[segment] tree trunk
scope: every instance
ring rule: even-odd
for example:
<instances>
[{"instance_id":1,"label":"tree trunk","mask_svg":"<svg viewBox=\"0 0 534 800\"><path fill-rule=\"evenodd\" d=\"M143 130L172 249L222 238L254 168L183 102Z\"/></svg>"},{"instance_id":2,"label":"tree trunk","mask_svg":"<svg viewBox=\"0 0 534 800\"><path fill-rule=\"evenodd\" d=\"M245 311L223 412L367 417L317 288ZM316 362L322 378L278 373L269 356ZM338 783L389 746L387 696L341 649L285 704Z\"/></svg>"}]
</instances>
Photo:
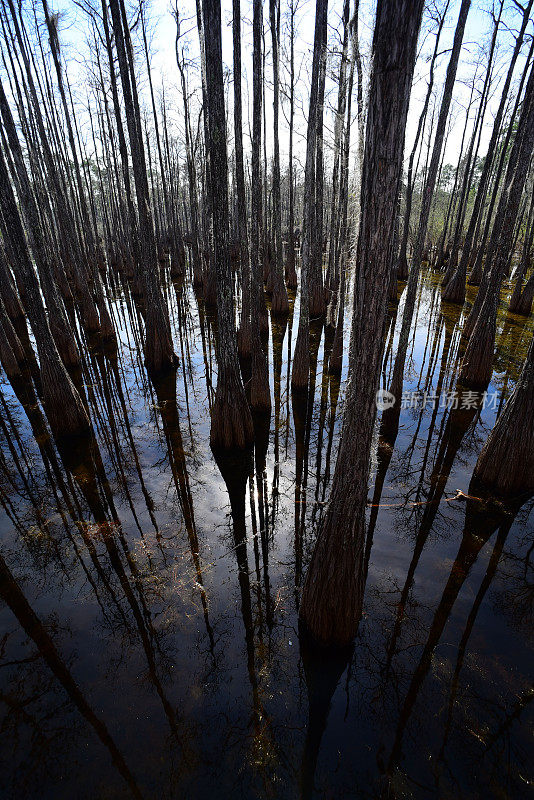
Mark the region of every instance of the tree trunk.
<instances>
[{"instance_id":1,"label":"tree trunk","mask_svg":"<svg viewBox=\"0 0 534 800\"><path fill-rule=\"evenodd\" d=\"M175 367L176 359L173 348L168 310L162 294L157 266L157 252L150 203L145 155L141 131L141 123L131 51L128 28L123 26L123 20L125 13L122 0L110 0L110 5L121 79L137 200L139 240L140 271L143 284L145 307L145 359L148 372L155 376Z\"/></svg>"},{"instance_id":2,"label":"tree trunk","mask_svg":"<svg viewBox=\"0 0 534 800\"><path fill-rule=\"evenodd\" d=\"M8 137L19 198L23 211L32 252L40 275L43 293L48 305L54 308L54 313L50 316L48 321L54 341L63 362L67 368L78 368L81 363L73 332L67 318L55 284L51 266L37 202L32 190L24 162L22 150L17 135L14 121L0 82L0 106L2 118ZM13 262L15 266L19 267L18 262ZM24 278L22 284L26 287Z\"/></svg>"},{"instance_id":3,"label":"tree trunk","mask_svg":"<svg viewBox=\"0 0 534 800\"><path fill-rule=\"evenodd\" d=\"M163 156L160 133L155 101L146 31L144 5L140 4L142 34L153 116L156 142L162 185L166 221L165 240L169 240L171 264L171 277L182 277L185 272L185 250L181 228L178 217L171 202Z\"/></svg>"},{"instance_id":4,"label":"tree trunk","mask_svg":"<svg viewBox=\"0 0 534 800\"><path fill-rule=\"evenodd\" d=\"M514 313L524 316L528 316L531 314L534 297L534 272L533 272L525 285L519 301L514 311Z\"/></svg>"},{"instance_id":5,"label":"tree trunk","mask_svg":"<svg viewBox=\"0 0 534 800\"><path fill-rule=\"evenodd\" d=\"M271 305L271 311L274 316L284 317L290 313L282 263L281 191L280 186L280 158L279 135L279 97L280 89L279 66L279 38L280 16L280 0L269 0L269 13L272 45L273 79L273 170L272 188L274 249L271 268L273 287Z\"/></svg>"},{"instance_id":6,"label":"tree trunk","mask_svg":"<svg viewBox=\"0 0 534 800\"><path fill-rule=\"evenodd\" d=\"M402 0L379 0L373 43L373 59L361 193L362 214L358 243L354 312L352 324L351 373L347 390L343 430L329 504L319 532L304 587L300 609L301 620L314 639L325 645L345 645L355 636L361 612L363 589L361 577L369 464L376 410L375 397L381 362L388 293L392 269L392 249L401 176L406 122L423 2L406 2Z\"/></svg>"},{"instance_id":7,"label":"tree trunk","mask_svg":"<svg viewBox=\"0 0 534 800\"><path fill-rule=\"evenodd\" d=\"M501 284L509 263L513 236L523 190L534 145L534 67L531 66L530 74L523 100L523 107L509 161L503 190L499 202L488 247L486 270L477 298L466 324L470 334L460 371L460 382L466 386L485 389L491 379L495 340L496 324Z\"/></svg>"},{"instance_id":8,"label":"tree trunk","mask_svg":"<svg viewBox=\"0 0 534 800\"><path fill-rule=\"evenodd\" d=\"M450 0L448 0L439 21L434 49L430 63L429 81L422 111L418 121L418 125L411 153L410 153L407 176L405 212L402 238L397 263L397 280L407 280L409 273L407 257L407 252L415 175L413 173L414 160L419 143L422 136L434 83L434 76L435 64L438 54L441 35Z\"/></svg>"},{"instance_id":9,"label":"tree trunk","mask_svg":"<svg viewBox=\"0 0 534 800\"><path fill-rule=\"evenodd\" d=\"M515 126L509 124L500 146L497 150L494 183L490 201L486 214L486 219L481 239L477 247L473 246L477 253L475 262L468 281L470 285L480 285L487 264L484 263L486 251L486 246L490 232L493 216L493 212L499 189L502 175L506 167L506 159ZM534 39L533 39L517 90L515 102L511 114L511 119L514 120L518 110L523 87L529 68L534 50ZM480 221L482 222L483 213L480 213Z\"/></svg>"},{"instance_id":10,"label":"tree trunk","mask_svg":"<svg viewBox=\"0 0 534 800\"><path fill-rule=\"evenodd\" d=\"M243 448L252 442L253 434L252 420L241 379L238 362L233 299L233 282L229 254L228 178L221 33L221 9L220 0L203 0L202 6L206 65L206 76L208 172L208 183L213 222L213 257L216 276L218 329L217 348L218 376L216 394L212 410L210 440L213 449Z\"/></svg>"},{"instance_id":11,"label":"tree trunk","mask_svg":"<svg viewBox=\"0 0 534 800\"><path fill-rule=\"evenodd\" d=\"M513 313L517 313L517 309L521 306L521 300L523 293L523 281L531 265L532 246L534 239L534 191L530 203L529 215L528 218L520 265L517 271L514 289L509 304L509 312Z\"/></svg>"},{"instance_id":12,"label":"tree trunk","mask_svg":"<svg viewBox=\"0 0 534 800\"><path fill-rule=\"evenodd\" d=\"M526 361L520 376L512 394L489 436L477 462L474 473L474 477L500 495L508 499L515 498L524 493L530 496L534 491L534 338L530 345Z\"/></svg>"},{"instance_id":13,"label":"tree trunk","mask_svg":"<svg viewBox=\"0 0 534 800\"><path fill-rule=\"evenodd\" d=\"M191 130L188 93L184 59L179 50L180 28L178 5L176 5L174 13L177 29L175 44L175 51L177 64L180 75L183 100L187 168L188 172L188 186L190 210L190 231L193 274L193 287L197 292L202 288L203 280L200 250L199 215L197 180L194 158Z\"/></svg>"},{"instance_id":14,"label":"tree trunk","mask_svg":"<svg viewBox=\"0 0 534 800\"><path fill-rule=\"evenodd\" d=\"M500 131L511 81L515 67L522 45L524 35L530 16L533 0L529 0L524 12L521 28L517 37L514 49L501 95L499 106L495 117L491 136L487 151L483 169L481 174L470 220L463 247L459 270L466 272L472 257L472 250L475 239L475 233L477 225L487 193L492 165Z\"/></svg>"},{"instance_id":15,"label":"tree trunk","mask_svg":"<svg viewBox=\"0 0 534 800\"><path fill-rule=\"evenodd\" d=\"M22 17L17 15L12 0L8 0L11 16L14 26L17 40L24 65L26 77L25 86L33 113L32 118L38 133L41 154L46 170L46 177L52 189L47 186L47 194L56 212L59 231L59 246L66 269L71 270L76 289L81 319L88 332L97 332L100 328L99 315L89 289L89 277L85 268L84 251L79 228L76 223L77 205L74 193L71 201L66 197L65 182L60 174L50 143L50 131L45 128L43 117L43 104L39 99L24 38L24 22ZM29 149L31 157L35 157L37 141L33 140ZM43 282L43 291L47 283Z\"/></svg>"},{"instance_id":16,"label":"tree trunk","mask_svg":"<svg viewBox=\"0 0 534 800\"><path fill-rule=\"evenodd\" d=\"M89 428L90 423L81 399L70 378L60 357L51 333L38 282L27 245L22 224L8 174L4 156L0 149L0 227L9 259L17 266L25 286L25 296L26 308L34 334L39 356L43 401L48 419L54 434L60 437L77 434Z\"/></svg>"},{"instance_id":17,"label":"tree trunk","mask_svg":"<svg viewBox=\"0 0 534 800\"><path fill-rule=\"evenodd\" d=\"M452 51L447 70L445 84L427 176L424 185L422 203L416 241L412 258L412 263L406 289L402 322L394 368L390 388L390 392L397 397L401 396L404 377L404 370L413 315L416 303L416 298L420 267L425 257L424 250L432 200L434 193L452 95L466 22L471 0L462 0Z\"/></svg>"},{"instance_id":18,"label":"tree trunk","mask_svg":"<svg viewBox=\"0 0 534 800\"><path fill-rule=\"evenodd\" d=\"M60 58L60 47L57 30L57 21L51 19L49 14L47 0L42 0L45 19L49 35L49 41L54 63L73 161L81 220L81 240L85 245L83 253L85 264L81 263L76 266L85 273L88 283L91 282L98 312L100 331L104 339L116 341L116 336L106 303L100 276L96 265L97 255L95 236L89 220L90 216L83 183L69 107L67 100ZM84 286L83 291L86 307L88 303L92 315L94 304L89 296L89 286ZM67 79L67 86L70 95L70 88Z\"/></svg>"},{"instance_id":19,"label":"tree trunk","mask_svg":"<svg viewBox=\"0 0 534 800\"><path fill-rule=\"evenodd\" d=\"M295 4L296 0L290 0L290 6L289 10L290 18L290 72L289 103L290 107L289 114L289 152L288 156L289 160L288 166L289 182L289 240L287 257L286 258L286 275L287 287L295 292L298 284L295 266L295 225L294 202L294 178L293 155L294 117L295 89L294 43L295 33L295 17L296 11Z\"/></svg>"},{"instance_id":20,"label":"tree trunk","mask_svg":"<svg viewBox=\"0 0 534 800\"><path fill-rule=\"evenodd\" d=\"M314 254L316 217L316 201L315 190L317 159L317 136L318 114L320 71L327 14L327 0L316 0L314 45L307 133L304 190L302 262L301 273L301 293L299 325L293 360L292 385L294 390L299 391L307 389L309 378L309 331L311 290L317 290L317 278L314 261L316 253Z\"/></svg>"},{"instance_id":21,"label":"tree trunk","mask_svg":"<svg viewBox=\"0 0 534 800\"><path fill-rule=\"evenodd\" d=\"M233 0L233 62L234 108L235 170L237 194L237 221L240 255L242 302L240 326L238 332L238 347L240 358L248 361L252 356L251 301L251 268L248 238L246 195L244 168L242 121L241 37L241 17L240 0Z\"/></svg>"},{"instance_id":22,"label":"tree trunk","mask_svg":"<svg viewBox=\"0 0 534 800\"><path fill-rule=\"evenodd\" d=\"M321 319L325 316L326 306L323 282L324 224L324 106L326 73L327 41L327 19L328 3L325 2L322 9L321 32L321 46L319 66L316 131L315 176L314 183L313 222L310 223L310 251L311 255L310 268L309 297L310 319Z\"/></svg>"},{"instance_id":23,"label":"tree trunk","mask_svg":"<svg viewBox=\"0 0 534 800\"><path fill-rule=\"evenodd\" d=\"M328 266L325 282L325 302L329 303L332 293L337 294L339 283L339 276L334 266L340 262L337 257L339 240L340 226L339 210L341 206L342 199L340 186L341 182L340 176L342 157L343 131L347 98L347 78L349 18L350 4L349 0L344 0L343 11L343 32L341 58L339 70L337 107L334 125L334 146L333 157L334 161L332 179L332 194L330 206Z\"/></svg>"},{"instance_id":24,"label":"tree trunk","mask_svg":"<svg viewBox=\"0 0 534 800\"><path fill-rule=\"evenodd\" d=\"M262 56L262 0L254 0L253 5L253 128L252 151L252 225L250 295L251 323L251 339L252 371L250 393L250 402L253 409L266 412L271 408L269 381L267 360L261 342L261 320L265 309L262 269L260 257L263 222L262 204L261 155L262 111L263 89Z\"/></svg>"},{"instance_id":25,"label":"tree trunk","mask_svg":"<svg viewBox=\"0 0 534 800\"><path fill-rule=\"evenodd\" d=\"M451 302L462 306L465 300L467 272L467 261L464 257L465 243L462 249L462 257L457 265L458 252L460 245L460 238L463 227L472 173L471 168L475 138L478 131L478 144L480 144L480 137L489 94L492 64L503 7L503 2L501 2L498 16L495 20L484 84L476 119L468 152L460 195L460 205L448 272L443 281L444 288L442 298L446 302Z\"/></svg>"},{"instance_id":26,"label":"tree trunk","mask_svg":"<svg viewBox=\"0 0 534 800\"><path fill-rule=\"evenodd\" d=\"M451 55L447 69L445 84L440 109L430 164L423 192L422 204L416 241L412 258L412 265L410 273L414 272L415 283L414 292L417 284L417 278L424 251L431 207L442 150L448 116L449 112L466 22L470 6L470 0L462 0Z\"/></svg>"}]
</instances>

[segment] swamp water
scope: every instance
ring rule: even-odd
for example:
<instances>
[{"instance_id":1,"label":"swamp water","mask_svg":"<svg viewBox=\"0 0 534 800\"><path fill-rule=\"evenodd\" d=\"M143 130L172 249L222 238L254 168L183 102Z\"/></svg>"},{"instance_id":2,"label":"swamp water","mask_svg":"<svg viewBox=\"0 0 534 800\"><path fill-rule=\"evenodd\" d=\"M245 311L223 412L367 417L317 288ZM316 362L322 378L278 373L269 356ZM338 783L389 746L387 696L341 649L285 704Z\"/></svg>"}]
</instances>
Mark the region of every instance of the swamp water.
<instances>
[{"instance_id":1,"label":"swamp water","mask_svg":"<svg viewBox=\"0 0 534 800\"><path fill-rule=\"evenodd\" d=\"M179 371L155 387L148 382L139 351L139 332L131 298L114 291L113 312L122 338L118 361L88 342L83 380L97 439L58 447L44 437L38 408L23 408L5 376L1 375L0 493L0 798L219 798L526 797L532 780L532 634L534 503L529 498L510 510L470 497L469 484L477 456L516 381L532 334L532 321L500 314L495 369L483 406L464 393L453 407L463 310L441 305L438 276L427 273L422 279L405 374L405 391L400 418L377 436L369 492L364 613L352 649L326 656L298 639L299 590L328 493L340 432L346 359L341 384L324 370L324 338L315 337L317 360L313 405L292 407L287 362L296 338L298 303L288 328L272 325L268 341L273 408L269 419L256 419L259 448L254 463L235 457L218 467L209 448L209 408L216 379L213 321L188 289L167 284ZM403 305L390 309L382 386L389 387Z\"/></svg>"}]
</instances>

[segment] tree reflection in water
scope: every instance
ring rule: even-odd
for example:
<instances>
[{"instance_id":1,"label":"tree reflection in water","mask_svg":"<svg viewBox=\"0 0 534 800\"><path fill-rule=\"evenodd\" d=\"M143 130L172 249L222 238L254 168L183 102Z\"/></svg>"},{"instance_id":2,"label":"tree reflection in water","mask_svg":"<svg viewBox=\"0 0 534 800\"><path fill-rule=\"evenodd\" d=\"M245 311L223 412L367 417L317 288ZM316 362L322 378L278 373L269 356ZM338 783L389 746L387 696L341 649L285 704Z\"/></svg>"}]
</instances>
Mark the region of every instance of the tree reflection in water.
<instances>
[{"instance_id":1,"label":"tree reflection in water","mask_svg":"<svg viewBox=\"0 0 534 800\"><path fill-rule=\"evenodd\" d=\"M364 565L366 584L364 613L353 649L323 652L299 634L297 617L300 593L318 522L324 512L338 440L344 385L329 369L331 344L320 324L310 324L310 392L290 397L289 366L299 301L290 296L290 320L270 324L272 415L255 416L256 449L238 454L209 451L209 415L216 378L216 322L184 284L168 281L166 288L180 364L155 382L149 380L139 351L141 310L126 284L113 283L111 311L122 337L118 347L81 340L82 370L72 375L91 417L93 429L85 438L55 442L30 382L0 377L0 514L0 704L3 797L141 796L146 797L418 797L523 796L530 763L526 730L532 718L531 652L533 519L531 498L500 506L470 480L480 448L512 390L532 334L532 320L499 318L493 391L496 402L389 409L378 420ZM437 278L427 273L420 283L416 326L406 357L404 391L438 395L457 390L460 400L467 395L457 381L464 311L440 303ZM384 388L392 381L399 324L395 306L390 309L382 376Z\"/></svg>"}]
</instances>

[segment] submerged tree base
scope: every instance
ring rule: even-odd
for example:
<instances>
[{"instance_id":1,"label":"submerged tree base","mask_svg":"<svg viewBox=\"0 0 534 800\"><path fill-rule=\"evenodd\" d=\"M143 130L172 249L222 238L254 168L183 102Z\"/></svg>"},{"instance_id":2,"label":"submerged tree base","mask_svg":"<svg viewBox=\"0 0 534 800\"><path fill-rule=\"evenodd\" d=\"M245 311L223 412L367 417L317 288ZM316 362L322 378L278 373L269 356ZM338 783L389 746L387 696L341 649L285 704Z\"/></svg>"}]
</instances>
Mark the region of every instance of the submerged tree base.
<instances>
[{"instance_id":1,"label":"submerged tree base","mask_svg":"<svg viewBox=\"0 0 534 800\"><path fill-rule=\"evenodd\" d=\"M242 386L237 375L231 380L224 380L219 374L216 393L211 413L210 444L213 451L243 449L252 444L254 437L252 418L247 400Z\"/></svg>"},{"instance_id":2,"label":"submerged tree base","mask_svg":"<svg viewBox=\"0 0 534 800\"><path fill-rule=\"evenodd\" d=\"M450 279L444 286L442 293L442 301L455 304L464 305L466 293L465 275L455 272Z\"/></svg>"},{"instance_id":3,"label":"submerged tree base","mask_svg":"<svg viewBox=\"0 0 534 800\"><path fill-rule=\"evenodd\" d=\"M354 519L339 519L328 512L318 532L316 543L304 584L299 613L299 621L315 642L326 647L344 647L350 644L356 636L362 612L364 583L362 577L362 569L365 535L365 527L353 532Z\"/></svg>"}]
</instances>

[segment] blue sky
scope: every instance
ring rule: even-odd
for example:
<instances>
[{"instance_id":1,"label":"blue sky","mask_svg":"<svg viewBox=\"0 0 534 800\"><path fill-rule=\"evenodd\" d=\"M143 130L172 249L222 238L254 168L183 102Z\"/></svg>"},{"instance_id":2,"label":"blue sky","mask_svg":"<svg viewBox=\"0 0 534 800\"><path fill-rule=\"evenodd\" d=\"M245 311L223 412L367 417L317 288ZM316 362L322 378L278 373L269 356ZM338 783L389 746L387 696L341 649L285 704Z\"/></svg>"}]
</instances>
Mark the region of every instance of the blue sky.
<instances>
[{"instance_id":1,"label":"blue sky","mask_svg":"<svg viewBox=\"0 0 534 800\"><path fill-rule=\"evenodd\" d=\"M446 160L454 164L458 157L469 92L467 84L471 79L477 60L482 74L492 26L492 21L488 11L493 6L485 0L471 4L451 111L453 123L447 144ZM169 0L151 0L148 6L153 77L158 98L164 83L166 99L170 107L171 134L183 139L181 98L175 58L175 39L176 29ZM83 124L87 93L86 77L89 60L87 44L87 18L72 0L50 0L52 10L60 11L60 35L65 60L76 98L80 105L80 120ZM296 154L302 156L304 148L315 5L312 0L303 0L299 5L297 20L296 66L298 71L296 130ZM408 154L411 147L428 81L428 57L434 47L434 35L428 32L428 15L426 11L420 41L420 54L416 67L407 131L406 146ZM242 0L244 134L246 149L248 145L249 98L252 80L251 2ZM512 37L506 26L515 31L520 25L519 12L511 0L506 0L495 68L497 74L503 79L510 56ZM442 39L441 53L435 84L438 88L437 103L444 78L460 4L458 0L450 4ZM198 60L198 42L194 0L180 0L179 8L184 30L190 33L184 38L191 62ZM362 0L359 16L360 39L366 82L368 77L370 48L374 18L374 4ZM271 144L272 96L271 89L270 32L268 26L268 2L264 5L268 87L266 95L268 150ZM223 58L231 78L232 58L231 21L232 6L230 0L223 0ZM336 101L337 87L329 78L327 88L327 100L325 140L327 165L333 129L332 108ZM333 48L338 44L342 4L337 0L329 5L329 46ZM497 84L486 115L480 154L485 152L501 88ZM140 58L139 70L142 99L148 111L149 99L143 62ZM288 129L282 112L280 137L283 163L287 153ZM281 57L282 81L287 79L287 41L283 41ZM192 62L189 76L191 88L199 87L199 69ZM282 29L286 27L287 7L282 0ZM352 138L354 163L357 144L357 135L355 126ZM524 55L518 62L515 73L518 77L524 64ZM229 110L231 115L231 87L229 82ZM528 30L532 35L533 25L531 20ZM438 8L445 4L438 0Z\"/></svg>"}]
</instances>

